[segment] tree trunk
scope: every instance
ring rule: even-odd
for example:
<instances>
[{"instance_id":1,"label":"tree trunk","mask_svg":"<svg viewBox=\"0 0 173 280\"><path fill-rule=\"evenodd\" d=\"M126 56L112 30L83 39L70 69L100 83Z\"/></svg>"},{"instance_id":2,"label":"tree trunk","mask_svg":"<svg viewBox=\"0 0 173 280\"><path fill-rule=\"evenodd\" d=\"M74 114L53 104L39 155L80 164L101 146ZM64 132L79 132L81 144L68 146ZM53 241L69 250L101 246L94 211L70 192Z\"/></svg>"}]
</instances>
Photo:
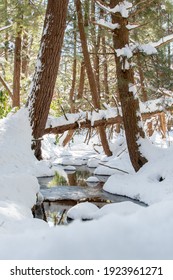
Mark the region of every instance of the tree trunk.
<instances>
[{"instance_id":1,"label":"tree trunk","mask_svg":"<svg viewBox=\"0 0 173 280\"><path fill-rule=\"evenodd\" d=\"M77 45L77 41L76 24L76 16L74 16L73 26L74 30L74 49L73 68L73 72L72 83L70 91L69 99L70 105L70 109L71 113L75 113L75 89L76 83L77 65L77 60L76 56L77 50L76 51ZM74 132L73 130L69 130L64 140L63 141L63 147L64 147L69 143L73 136Z\"/></svg>"},{"instance_id":2,"label":"tree trunk","mask_svg":"<svg viewBox=\"0 0 173 280\"><path fill-rule=\"evenodd\" d=\"M140 53L138 52L136 56L137 56L137 65L139 74L141 89L142 97L142 101L145 102L149 99L148 98L147 92L145 86L144 79L144 75L141 62Z\"/></svg>"},{"instance_id":3,"label":"tree trunk","mask_svg":"<svg viewBox=\"0 0 173 280\"><path fill-rule=\"evenodd\" d=\"M106 102L109 102L109 97L110 99L109 92L108 77L108 65L107 60L106 47L106 43L105 32L103 31L104 33L102 37L102 46L104 59L103 66L104 81L104 85L105 97Z\"/></svg>"},{"instance_id":4,"label":"tree trunk","mask_svg":"<svg viewBox=\"0 0 173 280\"><path fill-rule=\"evenodd\" d=\"M139 107L139 100L137 96L137 92L135 88L134 73L129 59L125 56L119 55L121 56L116 55L116 70L120 100L122 108L124 128L125 128L126 138L129 154L133 167L137 172L148 160L140 153L140 147L139 138L145 138L145 136L142 125L142 120ZM127 18L123 18L119 12L112 14L113 23L118 23L120 28L113 30L113 39L115 51L129 46L129 31L126 26L128 22ZM111 0L110 3L111 8L113 8L117 5L123 2L121 0Z\"/></svg>"},{"instance_id":5,"label":"tree trunk","mask_svg":"<svg viewBox=\"0 0 173 280\"><path fill-rule=\"evenodd\" d=\"M12 107L20 107L20 84L21 66L21 41L22 27L20 23L21 22L17 23L17 27L16 34L15 42L14 59L14 65L13 82L13 94Z\"/></svg>"},{"instance_id":6,"label":"tree trunk","mask_svg":"<svg viewBox=\"0 0 173 280\"><path fill-rule=\"evenodd\" d=\"M83 60L81 63L80 76L79 81L79 85L77 98L80 99L82 98L84 89L85 79L85 64Z\"/></svg>"},{"instance_id":7,"label":"tree trunk","mask_svg":"<svg viewBox=\"0 0 173 280\"><path fill-rule=\"evenodd\" d=\"M29 45L28 30L25 30L24 35L23 33L22 48L22 73L26 79L28 76L28 72L29 56L29 49L28 51Z\"/></svg>"},{"instance_id":8,"label":"tree trunk","mask_svg":"<svg viewBox=\"0 0 173 280\"><path fill-rule=\"evenodd\" d=\"M95 109L100 109L100 102L99 97L96 80L95 79L95 75L94 75L92 67L89 53L88 48L85 32L84 27L82 12L81 1L79 0L75 0L77 13L78 19L78 23L80 36L82 47L83 54L89 83L92 96L92 99ZM111 156L112 154L109 147L108 141L107 141L105 129L102 127L99 128L100 137L103 148L106 155Z\"/></svg>"},{"instance_id":9,"label":"tree trunk","mask_svg":"<svg viewBox=\"0 0 173 280\"><path fill-rule=\"evenodd\" d=\"M97 31L95 26L94 24L91 30L91 36L93 47L93 53L94 69L95 79L97 84L97 88L99 97L100 99L100 61L98 52L99 52L101 37L100 35L101 31L100 26L98 26ZM95 3L93 0L91 3L91 21L94 22L96 21L95 12L96 14Z\"/></svg>"},{"instance_id":10,"label":"tree trunk","mask_svg":"<svg viewBox=\"0 0 173 280\"><path fill-rule=\"evenodd\" d=\"M9 38L8 29L6 29L5 34L5 58L7 62L8 60L8 44ZM8 20L9 16L8 9L8 1L6 0L4 0L4 4L5 20L5 24L7 25L9 24Z\"/></svg>"},{"instance_id":11,"label":"tree trunk","mask_svg":"<svg viewBox=\"0 0 173 280\"><path fill-rule=\"evenodd\" d=\"M31 122L32 129L33 141L32 147L35 151L35 156L39 159L41 159L41 137L43 136L48 115L51 102L53 95L59 64L60 60L61 52L66 24L66 18L67 12L68 0L60 1L48 0L47 8L45 18L44 24L39 53L37 58L37 62L30 92L28 99L29 114Z\"/></svg>"}]
</instances>

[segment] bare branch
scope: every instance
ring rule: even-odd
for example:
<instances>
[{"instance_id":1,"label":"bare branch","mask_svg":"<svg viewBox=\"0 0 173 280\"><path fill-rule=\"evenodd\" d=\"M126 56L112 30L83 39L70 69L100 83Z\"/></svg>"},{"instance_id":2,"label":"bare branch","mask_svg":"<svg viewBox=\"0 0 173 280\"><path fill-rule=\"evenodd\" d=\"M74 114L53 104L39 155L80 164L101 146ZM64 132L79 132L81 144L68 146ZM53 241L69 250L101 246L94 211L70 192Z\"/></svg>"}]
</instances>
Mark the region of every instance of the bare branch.
<instances>
[{"instance_id":1,"label":"bare branch","mask_svg":"<svg viewBox=\"0 0 173 280\"><path fill-rule=\"evenodd\" d=\"M11 23L10 25L3 27L0 28L0 32L5 30L13 26L12 25Z\"/></svg>"},{"instance_id":2,"label":"bare branch","mask_svg":"<svg viewBox=\"0 0 173 280\"><path fill-rule=\"evenodd\" d=\"M0 81L4 87L7 91L9 95L11 98L12 100L13 98L13 96L12 91L9 86L0 74Z\"/></svg>"}]
</instances>

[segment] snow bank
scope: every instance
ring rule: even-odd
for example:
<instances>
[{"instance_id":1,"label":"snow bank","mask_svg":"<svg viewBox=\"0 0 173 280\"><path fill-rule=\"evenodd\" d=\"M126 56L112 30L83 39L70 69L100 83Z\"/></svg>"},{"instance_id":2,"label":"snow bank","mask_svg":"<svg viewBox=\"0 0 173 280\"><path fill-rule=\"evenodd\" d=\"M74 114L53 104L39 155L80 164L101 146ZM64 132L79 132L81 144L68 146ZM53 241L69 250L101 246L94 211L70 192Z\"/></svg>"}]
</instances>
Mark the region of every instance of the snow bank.
<instances>
[{"instance_id":1,"label":"snow bank","mask_svg":"<svg viewBox=\"0 0 173 280\"><path fill-rule=\"evenodd\" d=\"M40 162L37 161L31 149L31 130L28 118L28 113L27 109L22 109L14 114L9 114L7 118L0 120L0 164L1 162L0 174L0 233L7 233L20 232L22 229L25 230L25 224L35 227L37 227L37 220L33 220L31 209L36 201L36 196L39 191L39 185L35 176L42 176L52 174L52 172L44 161ZM38 224L46 224L42 221L39 221Z\"/></svg>"},{"instance_id":2,"label":"snow bank","mask_svg":"<svg viewBox=\"0 0 173 280\"><path fill-rule=\"evenodd\" d=\"M1 235L0 242L0 258L11 259L74 259L134 259L173 259L172 242L173 218L171 214L173 211L173 205L172 201L165 201L140 210L130 215L118 215L113 213L105 216L98 220L86 222L75 221L67 227L64 226L55 228L39 229L41 230L28 228L24 233L15 234Z\"/></svg>"},{"instance_id":3,"label":"snow bank","mask_svg":"<svg viewBox=\"0 0 173 280\"><path fill-rule=\"evenodd\" d=\"M162 149L154 146L150 142L145 140L141 144L141 151L148 160L149 158L149 162L144 165L137 173L131 174L126 174L122 175L118 174L111 176L105 184L104 186L104 190L115 194L124 195L144 202L150 205L163 200L173 198L173 184L171 183L173 180L173 165L171 164L173 161L173 148L166 149Z\"/></svg>"},{"instance_id":4,"label":"snow bank","mask_svg":"<svg viewBox=\"0 0 173 280\"><path fill-rule=\"evenodd\" d=\"M88 202L83 202L85 203L80 203L76 205L70 209L69 209L67 213L67 217L73 219L92 219L93 215L93 213L97 211L98 209L98 207L97 206L93 204Z\"/></svg>"},{"instance_id":5,"label":"snow bank","mask_svg":"<svg viewBox=\"0 0 173 280\"><path fill-rule=\"evenodd\" d=\"M0 120L0 164L1 162L0 174L20 173L19 172L27 174L31 174L35 176L40 176L51 175L52 173L48 166L45 162L41 162L37 161L31 148L31 129L28 118L28 113L27 109L21 108L17 113L13 114L9 114L7 118Z\"/></svg>"},{"instance_id":6,"label":"snow bank","mask_svg":"<svg viewBox=\"0 0 173 280\"><path fill-rule=\"evenodd\" d=\"M85 204L84 214L81 204L73 216L83 217L89 210L89 215L95 220L87 222L75 221L68 226L64 226L53 228L49 228L47 223L37 219L32 219L31 208L35 201L39 188L37 180L33 175L42 174L47 174L51 171L44 162L38 163L33 154L30 147L31 139L31 130L28 121L27 111L24 108L14 115L9 116L5 119L0 121L0 160L1 164L0 191L0 259L121 259L173 259L173 253L172 249L173 243L172 233L173 229L173 153L173 149L157 149L146 142L141 143L141 152L148 157L150 161L135 175L128 161L125 152L119 154L117 162L113 157L105 164L110 165L130 171L129 174L121 173L111 176L105 185L104 189L111 192L126 195L143 201L149 204L149 207L142 207L128 202L109 205L99 209L94 205ZM84 145L78 146L78 148L72 147L71 150L78 158L87 157L94 154L85 150Z\"/></svg>"}]
</instances>

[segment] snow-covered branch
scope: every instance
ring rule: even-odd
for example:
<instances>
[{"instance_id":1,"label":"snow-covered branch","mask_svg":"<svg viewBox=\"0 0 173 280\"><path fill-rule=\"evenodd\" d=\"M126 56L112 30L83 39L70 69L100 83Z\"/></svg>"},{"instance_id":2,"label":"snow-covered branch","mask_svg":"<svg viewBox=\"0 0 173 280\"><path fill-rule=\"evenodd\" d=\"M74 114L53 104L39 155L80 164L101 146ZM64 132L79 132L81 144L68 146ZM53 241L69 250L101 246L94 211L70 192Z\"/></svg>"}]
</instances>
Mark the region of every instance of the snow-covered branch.
<instances>
[{"instance_id":1,"label":"snow-covered branch","mask_svg":"<svg viewBox=\"0 0 173 280\"><path fill-rule=\"evenodd\" d=\"M112 30L119 29L120 27L118 23L113 24L112 22L108 22L103 19L101 19L96 22L94 22L95 24L109 29Z\"/></svg>"},{"instance_id":2,"label":"snow-covered branch","mask_svg":"<svg viewBox=\"0 0 173 280\"><path fill-rule=\"evenodd\" d=\"M156 48L157 48L169 43L173 41L173 34L169 34L171 35L168 35L162 38L158 41L150 44L154 45L152 46Z\"/></svg>"},{"instance_id":3,"label":"snow-covered branch","mask_svg":"<svg viewBox=\"0 0 173 280\"><path fill-rule=\"evenodd\" d=\"M99 0L95 0L95 1L99 7L108 13L114 13L112 14L119 13L121 14L123 18L128 18L129 14L129 10L132 6L132 3L129 2L125 0L120 3L113 8L111 8L108 6L102 3L103 2Z\"/></svg>"},{"instance_id":4,"label":"snow-covered branch","mask_svg":"<svg viewBox=\"0 0 173 280\"><path fill-rule=\"evenodd\" d=\"M5 30L11 27L13 25L11 24L0 28L0 32Z\"/></svg>"},{"instance_id":5,"label":"snow-covered branch","mask_svg":"<svg viewBox=\"0 0 173 280\"><path fill-rule=\"evenodd\" d=\"M59 134L66 132L64 131L72 130L80 128L87 128L110 125L123 122L122 121L121 107L117 108L109 108L106 110L99 110L99 112L83 112L72 114L65 114L69 117L67 121L64 116L56 118L52 117L49 117L47 123L46 128L44 134L50 134L48 133ZM140 102L140 109L143 119L146 119L152 116L152 115L160 113L166 110L173 110L173 97L164 97L154 100L150 100L146 102Z\"/></svg>"}]
</instances>

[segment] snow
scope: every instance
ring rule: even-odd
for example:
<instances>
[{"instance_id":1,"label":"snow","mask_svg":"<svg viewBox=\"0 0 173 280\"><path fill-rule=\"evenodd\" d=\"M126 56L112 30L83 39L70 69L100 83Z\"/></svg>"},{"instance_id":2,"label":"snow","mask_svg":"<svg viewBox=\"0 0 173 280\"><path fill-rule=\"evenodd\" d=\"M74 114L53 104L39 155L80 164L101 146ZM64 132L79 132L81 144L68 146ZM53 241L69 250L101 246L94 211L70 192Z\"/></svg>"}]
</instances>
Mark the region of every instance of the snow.
<instances>
[{"instance_id":1,"label":"snow","mask_svg":"<svg viewBox=\"0 0 173 280\"><path fill-rule=\"evenodd\" d=\"M48 165L45 161L40 162L36 160L33 152L30 147L31 147L31 141L32 141L30 125L28 119L28 110L23 108L15 114L9 114L7 118L0 120L0 162L1 164L0 175L8 174L13 173L20 173L31 174L35 176L40 176L51 175L53 174Z\"/></svg>"},{"instance_id":2,"label":"snow","mask_svg":"<svg viewBox=\"0 0 173 280\"><path fill-rule=\"evenodd\" d=\"M116 52L118 57L123 56L124 57L131 58L133 55L131 48L127 45L125 47L120 49L116 49Z\"/></svg>"},{"instance_id":3,"label":"snow","mask_svg":"<svg viewBox=\"0 0 173 280\"><path fill-rule=\"evenodd\" d=\"M107 12L110 13L119 13L123 16L121 17L127 18L129 15L129 10L132 6L132 3L129 2L125 0L123 1L119 4L117 5L113 8L111 8L107 6L103 5L98 1L96 1L96 2L100 8L101 8Z\"/></svg>"},{"instance_id":4,"label":"snow","mask_svg":"<svg viewBox=\"0 0 173 280\"><path fill-rule=\"evenodd\" d=\"M69 171L75 171L77 169L73 166L68 165L68 166L65 167L64 170Z\"/></svg>"},{"instance_id":5,"label":"snow","mask_svg":"<svg viewBox=\"0 0 173 280\"><path fill-rule=\"evenodd\" d=\"M97 158L90 158L87 162L87 166L91 168L95 168L99 165L99 161L101 161Z\"/></svg>"},{"instance_id":6,"label":"snow","mask_svg":"<svg viewBox=\"0 0 173 280\"><path fill-rule=\"evenodd\" d=\"M169 34L171 35L168 35L162 38L157 42L152 43L153 47L157 48L158 47L163 44L167 42L173 41L173 34Z\"/></svg>"},{"instance_id":7,"label":"snow","mask_svg":"<svg viewBox=\"0 0 173 280\"><path fill-rule=\"evenodd\" d=\"M83 202L85 203L80 203L73 207L69 210L68 209L67 216L67 217L73 219L91 219L92 213L93 213L98 210L98 207L97 206L93 204L88 202Z\"/></svg>"},{"instance_id":8,"label":"snow","mask_svg":"<svg viewBox=\"0 0 173 280\"><path fill-rule=\"evenodd\" d=\"M94 176L91 176L87 178L86 182L92 183L93 181L93 183L98 182L99 182L98 178Z\"/></svg>"},{"instance_id":9,"label":"snow","mask_svg":"<svg viewBox=\"0 0 173 280\"><path fill-rule=\"evenodd\" d=\"M145 53L146 55L150 55L157 54L157 51L154 45L154 43L150 43L148 44L139 45L138 47L139 51Z\"/></svg>"},{"instance_id":10,"label":"snow","mask_svg":"<svg viewBox=\"0 0 173 280\"><path fill-rule=\"evenodd\" d=\"M113 24L112 22L108 22L103 19L101 19L97 21L97 24L110 29L113 30L121 28L119 27L121 26L117 23Z\"/></svg>"},{"instance_id":11,"label":"snow","mask_svg":"<svg viewBox=\"0 0 173 280\"><path fill-rule=\"evenodd\" d=\"M124 202L114 204L116 203L114 203L105 205L100 209L96 206L93 204L88 202L80 203L73 207L67 212L67 216L72 219L74 220L79 219L97 219L101 218L106 215L113 214L111 213L116 213L116 215L120 215L125 216L130 215L137 212L137 211L142 209L142 206L139 205L128 201Z\"/></svg>"},{"instance_id":12,"label":"snow","mask_svg":"<svg viewBox=\"0 0 173 280\"><path fill-rule=\"evenodd\" d=\"M137 87L133 84L131 83L129 83L129 92L132 92L134 97L134 99L138 99Z\"/></svg>"},{"instance_id":13,"label":"snow","mask_svg":"<svg viewBox=\"0 0 173 280\"><path fill-rule=\"evenodd\" d=\"M93 126L95 121L100 120L108 119L117 117L118 115L122 115L120 106L119 108L111 107L113 108L108 107L106 110L98 110L98 112L91 112L85 111L87 112L81 111L80 113L70 114L70 116L67 121L64 116L60 117L55 117L49 116L48 119L46 127L48 128L51 127L55 127L68 124L71 124L75 122L83 122L87 120L87 119L91 121L91 125ZM169 96L167 96L152 100L148 100L147 102L140 102L140 107L141 113L147 113L157 111L162 111L166 109L171 106L172 106L173 102L173 97L171 97L169 92ZM131 52L129 47L126 48L117 50L118 51L118 55L123 56L130 56ZM137 89L135 85L134 84L130 84L129 86L129 90L133 92L135 97L137 97ZM52 145L50 145L50 149L53 149ZM166 93L167 95L167 90Z\"/></svg>"},{"instance_id":14,"label":"snow","mask_svg":"<svg viewBox=\"0 0 173 280\"><path fill-rule=\"evenodd\" d=\"M157 259L173 259L172 247L173 243L172 233L173 229L173 164L173 147L159 148L154 145L148 140L140 140L141 152L150 160L136 174L130 163L125 143L122 139L116 139L114 153L110 159L98 156L100 167L105 168L102 164L126 171L130 174L116 170L104 185L106 191L123 195L142 201L149 206L145 207L129 202L109 204L99 209L94 205L89 203L80 204L70 210L68 214L78 219L67 226L50 227L44 221L32 218L31 209L39 192L39 187L36 176L51 173L48 162L44 161L40 164L35 158L30 147L32 137L28 119L27 109L22 109L0 121L0 160L1 164L0 191L0 259L98 259ZM80 142L79 136L78 141L66 150L66 155L71 154L87 160L89 155L93 156L94 152L88 147L86 150L86 144ZM48 149L44 151L46 155L52 154L48 157L55 161L55 154L62 155L64 150L53 146L53 138L51 138L53 149L48 144ZM79 219L92 218L92 221L84 222Z\"/></svg>"}]
</instances>

